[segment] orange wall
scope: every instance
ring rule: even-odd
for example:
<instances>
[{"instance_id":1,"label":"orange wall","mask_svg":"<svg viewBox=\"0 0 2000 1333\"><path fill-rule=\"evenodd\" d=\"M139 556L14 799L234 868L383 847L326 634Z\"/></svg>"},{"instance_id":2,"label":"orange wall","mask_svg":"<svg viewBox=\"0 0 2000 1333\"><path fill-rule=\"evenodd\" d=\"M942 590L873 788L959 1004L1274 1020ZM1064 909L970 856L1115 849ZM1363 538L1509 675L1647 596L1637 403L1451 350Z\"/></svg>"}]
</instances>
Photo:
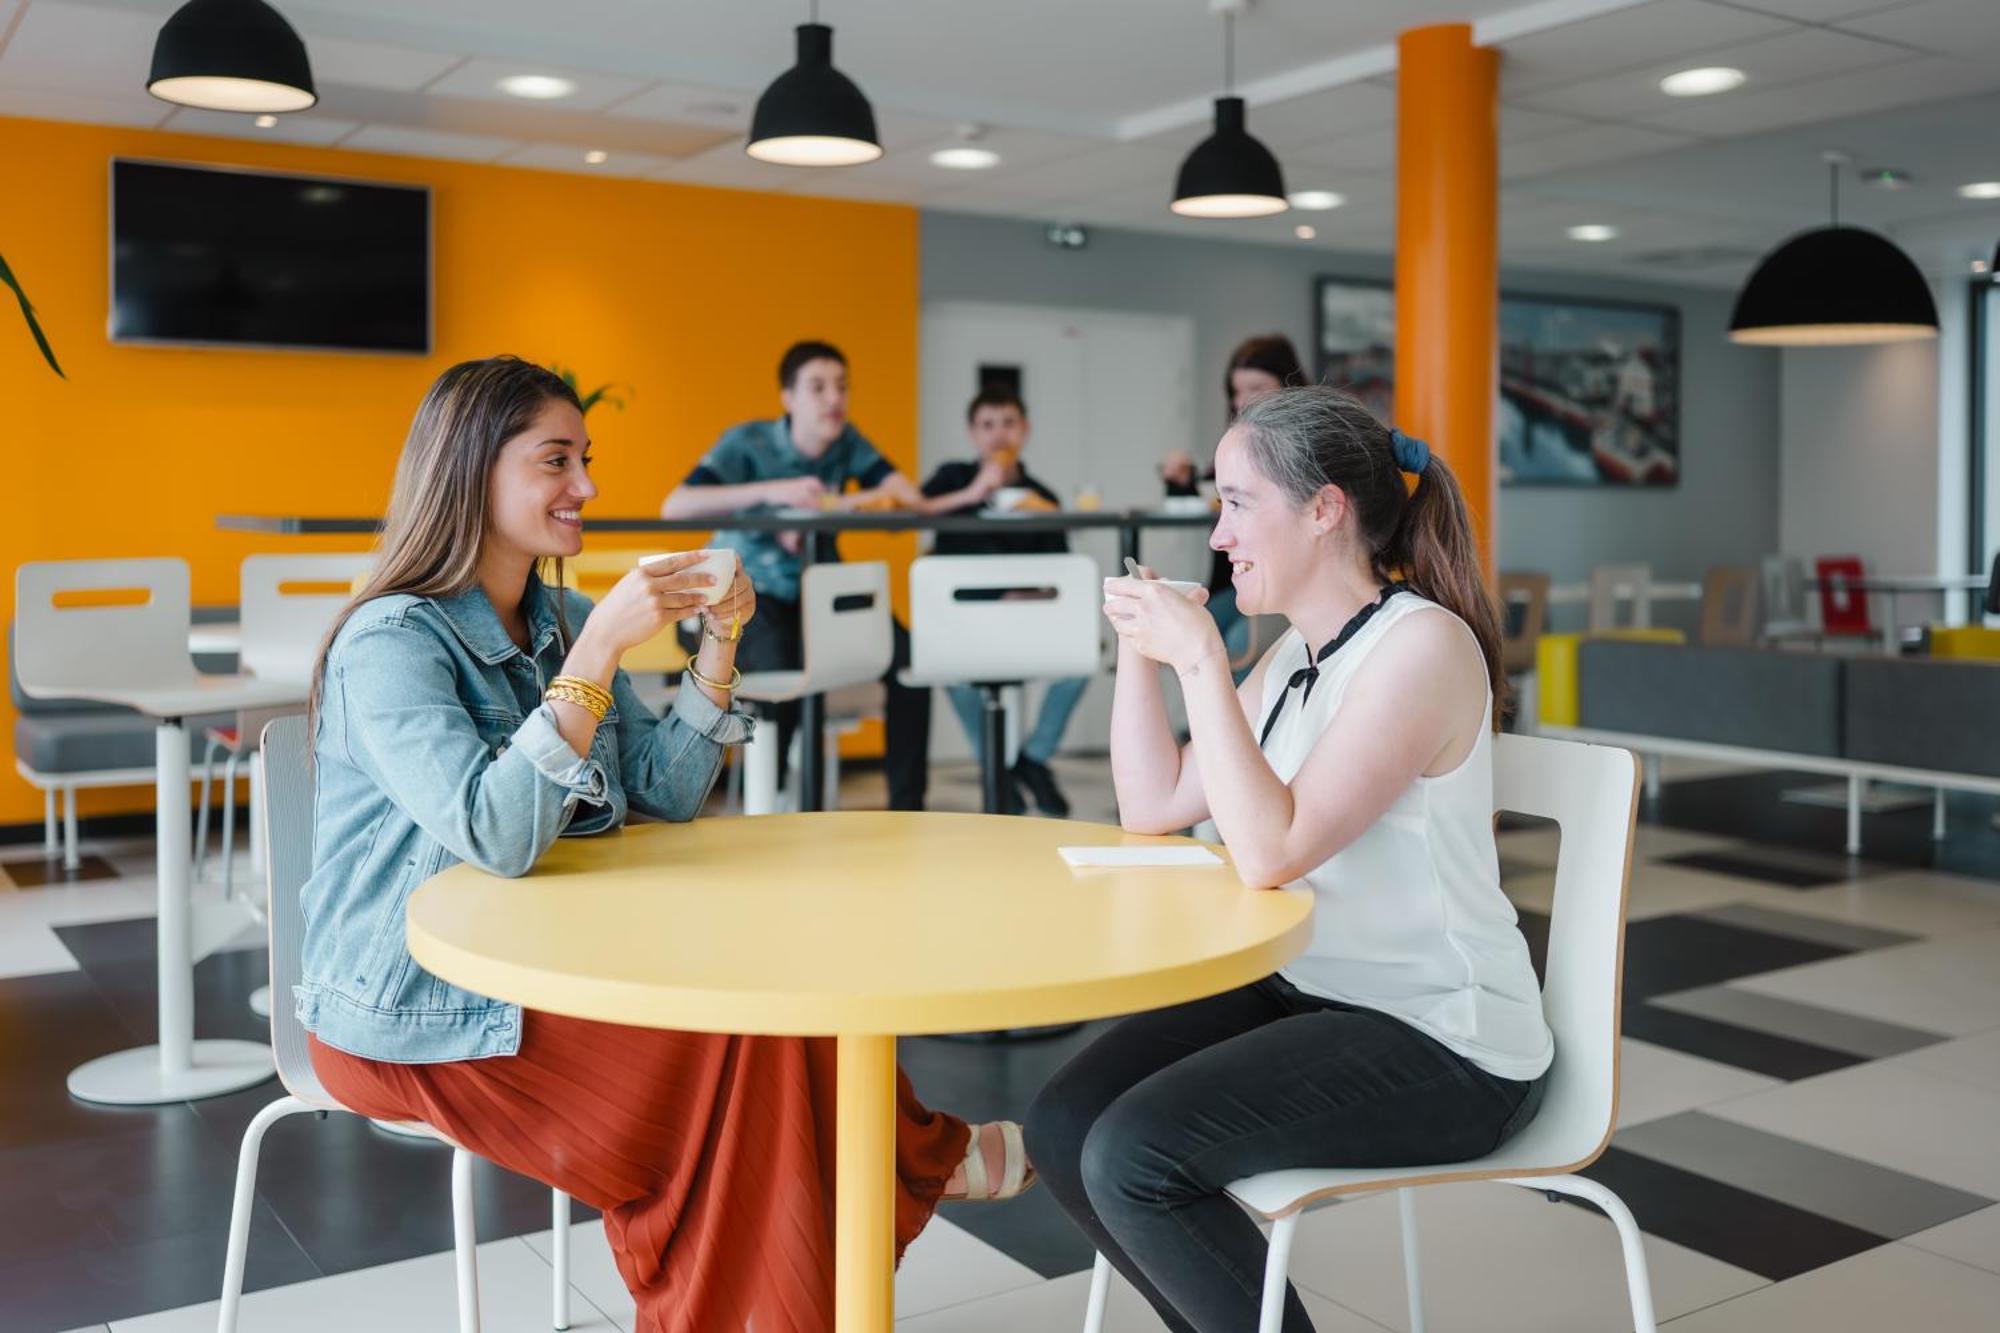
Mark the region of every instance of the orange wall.
<instances>
[{"instance_id":1,"label":"orange wall","mask_svg":"<svg viewBox=\"0 0 2000 1333\"><path fill-rule=\"evenodd\" d=\"M727 424L777 412L775 361L792 339L819 336L840 344L852 360L854 420L901 467L917 459L918 217L910 208L739 192L0 117L0 249L33 300L69 379L48 372L9 302L0 311L0 401L11 458L0 533L0 611L12 619L14 566L29 559L178 555L191 562L196 603L235 603L238 561L255 552L359 549L366 542L218 533L212 519L220 511L379 514L408 421L427 383L453 361L502 352L574 367L587 387L609 379L637 386L624 411L594 409L600 515L647 515ZM427 358L122 346L108 343L108 159L119 154L416 182L433 190L435 354ZM11 704L0 697L0 823L40 819L41 796L13 772ZM151 808L147 790L83 793L85 813ZM850 556L908 555L910 538L848 542ZM592 540L592 546L659 545L640 538Z\"/></svg>"}]
</instances>

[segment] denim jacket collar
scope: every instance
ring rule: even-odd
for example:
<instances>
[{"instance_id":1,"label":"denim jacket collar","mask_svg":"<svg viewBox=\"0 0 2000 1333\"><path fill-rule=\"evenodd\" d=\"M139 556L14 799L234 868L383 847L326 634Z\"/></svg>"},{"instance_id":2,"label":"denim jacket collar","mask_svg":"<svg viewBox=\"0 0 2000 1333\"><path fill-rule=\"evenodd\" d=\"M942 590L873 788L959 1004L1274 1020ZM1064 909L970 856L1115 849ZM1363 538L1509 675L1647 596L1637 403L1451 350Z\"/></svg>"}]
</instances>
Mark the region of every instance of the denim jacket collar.
<instances>
[{"instance_id":1,"label":"denim jacket collar","mask_svg":"<svg viewBox=\"0 0 2000 1333\"><path fill-rule=\"evenodd\" d=\"M506 631L497 612L481 586L476 582L458 594L430 599L469 652L490 666L522 652ZM558 634L559 626L553 599L537 574L530 574L524 602L531 637L532 655L539 656Z\"/></svg>"}]
</instances>

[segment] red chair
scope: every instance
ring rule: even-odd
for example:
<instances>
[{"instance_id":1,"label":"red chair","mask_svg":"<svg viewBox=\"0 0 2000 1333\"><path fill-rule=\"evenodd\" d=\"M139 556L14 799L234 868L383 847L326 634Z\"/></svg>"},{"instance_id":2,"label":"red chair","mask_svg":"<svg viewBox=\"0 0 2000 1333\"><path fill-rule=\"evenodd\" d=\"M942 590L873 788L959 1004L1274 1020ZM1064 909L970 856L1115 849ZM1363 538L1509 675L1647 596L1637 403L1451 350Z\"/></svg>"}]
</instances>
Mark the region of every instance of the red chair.
<instances>
[{"instance_id":1,"label":"red chair","mask_svg":"<svg viewBox=\"0 0 2000 1333\"><path fill-rule=\"evenodd\" d=\"M1865 576L1863 561L1857 556L1817 557L1815 564L1823 636L1830 638L1851 638L1876 639L1879 633L1872 624L1867 593L1858 587Z\"/></svg>"}]
</instances>

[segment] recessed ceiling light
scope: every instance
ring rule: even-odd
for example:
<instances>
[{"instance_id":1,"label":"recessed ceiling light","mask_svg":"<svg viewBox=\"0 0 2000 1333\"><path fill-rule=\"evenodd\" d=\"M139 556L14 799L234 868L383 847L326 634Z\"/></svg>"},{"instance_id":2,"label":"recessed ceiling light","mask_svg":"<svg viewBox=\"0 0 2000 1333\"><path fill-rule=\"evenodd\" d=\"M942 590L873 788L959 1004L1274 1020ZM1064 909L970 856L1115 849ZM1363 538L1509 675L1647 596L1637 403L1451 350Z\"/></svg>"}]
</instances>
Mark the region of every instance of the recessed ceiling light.
<instances>
[{"instance_id":1,"label":"recessed ceiling light","mask_svg":"<svg viewBox=\"0 0 2000 1333\"><path fill-rule=\"evenodd\" d=\"M958 146L937 150L930 155L931 163L939 167L958 170L983 170L998 165L1001 160L996 152L984 148L965 146Z\"/></svg>"},{"instance_id":2,"label":"recessed ceiling light","mask_svg":"<svg viewBox=\"0 0 2000 1333\"><path fill-rule=\"evenodd\" d=\"M1344 196L1333 191L1315 189L1292 192L1287 197L1292 206L1301 210L1316 211L1330 210L1342 206L1345 201Z\"/></svg>"},{"instance_id":3,"label":"recessed ceiling light","mask_svg":"<svg viewBox=\"0 0 2000 1333\"><path fill-rule=\"evenodd\" d=\"M262 129L274 128L278 123L276 115L268 114L258 115L253 122L256 127Z\"/></svg>"},{"instance_id":4,"label":"recessed ceiling light","mask_svg":"<svg viewBox=\"0 0 2000 1333\"><path fill-rule=\"evenodd\" d=\"M1879 167L1861 170L1858 174L1861 180L1870 187L1892 192L1905 190L1912 184L1913 178L1908 171L1891 167Z\"/></svg>"},{"instance_id":5,"label":"recessed ceiling light","mask_svg":"<svg viewBox=\"0 0 2000 1333\"><path fill-rule=\"evenodd\" d=\"M605 163L608 159L608 153L603 150L588 150L585 155L586 164L599 165Z\"/></svg>"},{"instance_id":6,"label":"recessed ceiling light","mask_svg":"<svg viewBox=\"0 0 2000 1333\"><path fill-rule=\"evenodd\" d=\"M1702 67L1677 72L1664 77L1660 83L1661 90L1670 96L1689 97L1712 95L1732 90L1742 85L1746 77L1741 70L1728 67Z\"/></svg>"},{"instance_id":7,"label":"recessed ceiling light","mask_svg":"<svg viewBox=\"0 0 2000 1333\"><path fill-rule=\"evenodd\" d=\"M1301 240L1311 240L1316 238L1317 234L1316 228L1308 224L1300 224L1294 227L1294 236Z\"/></svg>"},{"instance_id":8,"label":"recessed ceiling light","mask_svg":"<svg viewBox=\"0 0 2000 1333\"><path fill-rule=\"evenodd\" d=\"M1968 183L1958 187L1958 193L1962 198L1979 200L2000 199L2000 181L1981 181Z\"/></svg>"},{"instance_id":9,"label":"recessed ceiling light","mask_svg":"<svg viewBox=\"0 0 2000 1333\"><path fill-rule=\"evenodd\" d=\"M562 77L534 74L509 75L499 80L497 86L504 92L516 97L534 100L552 100L571 96L577 89L573 81Z\"/></svg>"},{"instance_id":10,"label":"recessed ceiling light","mask_svg":"<svg viewBox=\"0 0 2000 1333\"><path fill-rule=\"evenodd\" d=\"M1599 243L1615 239L1619 235L1617 227L1604 224L1580 224L1567 228L1567 234L1571 239L1582 242Z\"/></svg>"}]
</instances>

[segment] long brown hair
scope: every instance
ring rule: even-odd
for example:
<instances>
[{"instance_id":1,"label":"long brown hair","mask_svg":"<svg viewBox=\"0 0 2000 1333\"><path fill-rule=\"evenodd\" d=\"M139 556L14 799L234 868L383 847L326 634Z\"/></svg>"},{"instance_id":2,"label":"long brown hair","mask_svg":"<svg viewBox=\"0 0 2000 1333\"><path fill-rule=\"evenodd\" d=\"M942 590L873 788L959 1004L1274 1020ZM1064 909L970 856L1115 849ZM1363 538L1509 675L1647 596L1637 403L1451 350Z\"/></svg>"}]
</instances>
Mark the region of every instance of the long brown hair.
<instances>
[{"instance_id":1,"label":"long brown hair","mask_svg":"<svg viewBox=\"0 0 2000 1333\"><path fill-rule=\"evenodd\" d=\"M373 566L363 586L334 621L317 654L309 698L310 730L316 725L327 656L336 637L356 608L370 599L401 593L444 598L464 592L475 582L487 524L487 492L491 471L504 443L527 429L548 402L560 401L582 410L575 390L549 370L511 355L461 362L442 373L427 392L414 417L399 460L384 528L375 548Z\"/></svg>"},{"instance_id":2,"label":"long brown hair","mask_svg":"<svg viewBox=\"0 0 2000 1333\"><path fill-rule=\"evenodd\" d=\"M1342 491L1355 515L1358 533L1368 548L1373 574L1384 581L1400 577L1412 590L1452 611L1471 629L1485 658L1497 724L1505 704L1506 686L1501 664L1501 633L1497 611L1482 574L1478 548L1462 493L1449 467L1435 455L1427 456L1413 492L1406 486L1392 433L1353 395L1328 385L1285 389L1252 403L1238 419L1256 467L1296 504L1308 504L1328 484Z\"/></svg>"},{"instance_id":3,"label":"long brown hair","mask_svg":"<svg viewBox=\"0 0 2000 1333\"><path fill-rule=\"evenodd\" d=\"M1239 344L1231 353L1223 382L1224 405L1233 403L1234 391L1232 381L1234 372L1239 369L1255 369L1271 375L1278 380L1281 387L1291 387L1306 384L1307 380L1295 347L1288 337L1278 332L1250 337ZM1232 408L1228 414L1231 421L1236 417Z\"/></svg>"}]
</instances>

